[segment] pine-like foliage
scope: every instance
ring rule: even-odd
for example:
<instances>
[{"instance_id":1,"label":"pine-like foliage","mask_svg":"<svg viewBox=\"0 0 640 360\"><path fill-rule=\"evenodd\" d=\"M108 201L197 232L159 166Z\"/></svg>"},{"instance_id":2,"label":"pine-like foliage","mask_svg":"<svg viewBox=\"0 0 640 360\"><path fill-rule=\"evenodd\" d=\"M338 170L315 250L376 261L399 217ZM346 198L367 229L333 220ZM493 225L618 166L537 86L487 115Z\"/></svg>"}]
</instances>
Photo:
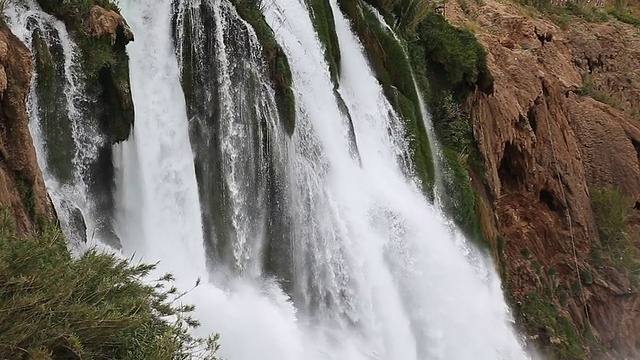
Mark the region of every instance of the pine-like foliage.
<instances>
[{"instance_id":1,"label":"pine-like foliage","mask_svg":"<svg viewBox=\"0 0 640 360\"><path fill-rule=\"evenodd\" d=\"M90 251L78 258L69 255L62 234L53 226L32 237L20 238L13 235L13 224L8 211L0 207L0 359L59 359L70 360L93 359L150 360L203 358L215 359L213 354L217 348L217 335L207 339L194 338L188 330L199 324L188 315L194 308L190 305L175 305L181 296L175 287L164 288L173 278L169 274L156 281L148 282L146 278L155 266L143 264L134 266L111 255Z\"/></svg>"}]
</instances>

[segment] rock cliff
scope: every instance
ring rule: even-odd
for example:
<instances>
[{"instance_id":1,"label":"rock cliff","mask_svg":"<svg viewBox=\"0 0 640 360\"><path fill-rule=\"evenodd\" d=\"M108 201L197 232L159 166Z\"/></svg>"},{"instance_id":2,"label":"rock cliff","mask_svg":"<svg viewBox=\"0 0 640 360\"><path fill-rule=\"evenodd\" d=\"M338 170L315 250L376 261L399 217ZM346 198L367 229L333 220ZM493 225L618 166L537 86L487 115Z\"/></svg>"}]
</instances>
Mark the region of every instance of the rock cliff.
<instances>
[{"instance_id":1,"label":"rock cliff","mask_svg":"<svg viewBox=\"0 0 640 360\"><path fill-rule=\"evenodd\" d=\"M604 357L640 358L640 295L637 281L638 251L638 234L632 227L640 202L640 107L640 34L637 27L612 20L594 24L573 17L570 25L561 27L548 16L512 3L488 0L483 2L452 2L447 6L446 16L452 23L472 29L488 52L488 65L495 79L494 94L488 95L478 91L468 99L467 106L480 153L485 167L484 192L492 214L485 219L485 231L501 234L497 250L509 294L531 338L539 340L539 346L561 358ZM597 221L600 210L592 194L603 189L622 192L621 210L627 215L629 230L613 244L602 238L602 224ZM630 258L625 264L615 259Z\"/></svg>"},{"instance_id":2,"label":"rock cliff","mask_svg":"<svg viewBox=\"0 0 640 360\"><path fill-rule=\"evenodd\" d=\"M28 126L28 118L26 106L26 101L31 79L33 63L31 55L27 48L8 29L5 24L0 24L0 188L0 203L10 208L16 223L16 230L21 235L28 235L37 228L39 219L50 219L53 215L52 207L48 198L42 175L37 163L36 156Z\"/></svg>"}]
</instances>

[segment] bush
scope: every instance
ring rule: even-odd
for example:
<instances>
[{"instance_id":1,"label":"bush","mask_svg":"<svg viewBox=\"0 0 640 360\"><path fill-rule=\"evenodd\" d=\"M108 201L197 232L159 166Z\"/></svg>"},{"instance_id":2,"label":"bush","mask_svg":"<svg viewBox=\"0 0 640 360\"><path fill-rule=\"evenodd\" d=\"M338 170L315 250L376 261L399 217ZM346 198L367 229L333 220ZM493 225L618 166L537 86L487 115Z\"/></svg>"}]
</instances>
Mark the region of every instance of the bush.
<instances>
[{"instance_id":1,"label":"bush","mask_svg":"<svg viewBox=\"0 0 640 360\"><path fill-rule=\"evenodd\" d=\"M461 102L467 98L468 92L478 87L485 93L492 93L494 80L487 67L486 52L483 47L469 30L457 28L448 23L443 17L431 12L418 27L417 32L420 46L424 48L424 54L429 74L430 85L433 91L451 91L456 101Z\"/></svg>"},{"instance_id":2,"label":"bush","mask_svg":"<svg viewBox=\"0 0 640 360\"><path fill-rule=\"evenodd\" d=\"M204 359L215 359L213 354L217 348L217 336L206 339L193 338L189 333L190 328L199 324L188 315L194 308L190 305L173 306L174 302L182 296L175 288L165 289L165 285L173 278L168 275L148 285L143 280L155 266L143 264L134 266L111 255L90 251L78 258L70 257L60 231L49 226L37 235L21 239L13 235L13 223L8 210L0 207L0 310L0 359L26 359L186 359L199 352L205 352Z\"/></svg>"},{"instance_id":3,"label":"bush","mask_svg":"<svg viewBox=\"0 0 640 360\"><path fill-rule=\"evenodd\" d=\"M529 293L520 306L521 313L526 327L530 335L536 334L541 336L544 346L547 347L561 359L585 359L585 354L583 348L584 340L580 335L574 324L567 318L559 314L558 310L550 298L535 292ZM553 337L557 338L561 342L557 343L549 341Z\"/></svg>"},{"instance_id":4,"label":"bush","mask_svg":"<svg viewBox=\"0 0 640 360\"><path fill-rule=\"evenodd\" d=\"M591 190L591 202L600 238L603 244L609 245L624 239L628 229L628 222L632 210L625 195L619 189L609 188L599 188Z\"/></svg>"},{"instance_id":5,"label":"bush","mask_svg":"<svg viewBox=\"0 0 640 360\"><path fill-rule=\"evenodd\" d=\"M391 24L399 31L411 36L419 24L427 17L429 13L433 12L435 7L435 3L431 1L419 0L365 0L370 4L379 9L384 13L392 15L390 24Z\"/></svg>"},{"instance_id":6,"label":"bush","mask_svg":"<svg viewBox=\"0 0 640 360\"><path fill-rule=\"evenodd\" d=\"M632 283L636 285L640 284L640 238L632 230L629 223L631 215L633 199L629 198L618 189L614 188L595 188L590 191L592 208L601 242L601 246L593 246L592 255L596 264L607 264L612 266L629 277Z\"/></svg>"}]
</instances>

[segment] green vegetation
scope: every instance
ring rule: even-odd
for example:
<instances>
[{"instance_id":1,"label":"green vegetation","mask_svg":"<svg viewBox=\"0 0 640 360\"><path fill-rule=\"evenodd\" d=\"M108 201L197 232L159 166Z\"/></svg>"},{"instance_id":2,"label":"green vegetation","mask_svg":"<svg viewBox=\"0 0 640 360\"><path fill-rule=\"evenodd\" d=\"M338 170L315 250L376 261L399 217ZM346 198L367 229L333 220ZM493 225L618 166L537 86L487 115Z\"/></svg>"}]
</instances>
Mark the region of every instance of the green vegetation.
<instances>
[{"instance_id":1,"label":"green vegetation","mask_svg":"<svg viewBox=\"0 0 640 360\"><path fill-rule=\"evenodd\" d=\"M218 347L216 335L206 339L194 338L188 331L199 324L190 315L194 306L179 304L180 294L175 287L166 288L173 279L170 274L150 283L145 280L155 265L132 265L111 255L90 251L77 259L70 256L60 231L49 225L32 237L20 238L13 235L13 221L7 208L0 208L0 310L0 359L129 359L133 360L152 359L186 359L198 354L205 359L215 359L214 354Z\"/></svg>"},{"instance_id":2,"label":"green vegetation","mask_svg":"<svg viewBox=\"0 0 640 360\"><path fill-rule=\"evenodd\" d=\"M447 195L445 202L446 209L468 236L479 240L483 238L478 212L481 205L471 181L472 177L482 176L483 172L468 115L462 109L470 93L477 88L486 93L493 93L493 78L487 67L485 50L470 31L452 26L441 16L434 13L435 2L413 0L365 0L376 8L404 41L403 45L381 26L373 13L359 0L342 0L340 5L344 13L348 15L368 54L371 63L387 97L405 120L417 176L422 181L426 194L432 189L434 180L434 165L424 124L420 116L419 95L416 91L413 74L419 87L425 91L426 101L432 113L435 130L442 147L446 171L444 184Z\"/></svg>"},{"instance_id":3,"label":"green vegetation","mask_svg":"<svg viewBox=\"0 0 640 360\"><path fill-rule=\"evenodd\" d=\"M87 88L87 92L95 95L98 101L96 107L100 109L98 113L101 128L113 143L128 139L134 119L134 111L129 82L129 60L125 48L126 40L118 38L114 44L109 36L96 37L90 35L86 19L88 18L92 7L97 5L108 10L119 12L119 8L109 0L37 0L43 10L55 16L63 21L77 45L82 59L82 72Z\"/></svg>"},{"instance_id":4,"label":"green vegetation","mask_svg":"<svg viewBox=\"0 0 640 360\"><path fill-rule=\"evenodd\" d=\"M259 8L259 2L252 0L232 0L240 16L252 26L256 33L261 43L271 77L275 86L275 91L278 108L281 120L286 131L290 134L294 131L296 120L296 111L295 96L292 89L292 76L288 59L276 40L272 30L266 22Z\"/></svg>"},{"instance_id":5,"label":"green vegetation","mask_svg":"<svg viewBox=\"0 0 640 360\"><path fill-rule=\"evenodd\" d=\"M597 226L601 244L593 248L593 255L595 263L600 266L610 264L622 273L627 275L634 284L640 285L640 239L637 233L631 230L630 222L633 200L615 188L596 188L591 190L591 203Z\"/></svg>"},{"instance_id":6,"label":"green vegetation","mask_svg":"<svg viewBox=\"0 0 640 360\"><path fill-rule=\"evenodd\" d=\"M366 0L372 5L381 11L388 23L396 29L403 33L408 34L413 33L419 24L429 15L434 12L434 1L416 0Z\"/></svg>"},{"instance_id":7,"label":"green vegetation","mask_svg":"<svg viewBox=\"0 0 640 360\"><path fill-rule=\"evenodd\" d=\"M579 332L570 320L559 313L551 298L532 292L527 295L520 308L526 329L532 335L536 334L540 336L543 344L547 351L552 351L560 359L585 359L585 354L582 345L583 342Z\"/></svg>"},{"instance_id":8,"label":"green vegetation","mask_svg":"<svg viewBox=\"0 0 640 360\"><path fill-rule=\"evenodd\" d=\"M408 44L412 64L420 82L427 91L427 102L432 113L434 128L440 142L445 161L444 166L451 176L447 177L444 185L447 196L445 203L446 209L468 236L484 244L478 213L480 202L471 181L472 177L483 179L484 172L471 126L469 114L463 111L463 105L472 91L476 88L486 93L493 93L493 78L487 67L485 50L469 30L454 27L438 14L429 13L415 29L414 40Z\"/></svg>"},{"instance_id":9,"label":"green vegetation","mask_svg":"<svg viewBox=\"0 0 640 360\"><path fill-rule=\"evenodd\" d=\"M599 23L605 22L613 19L636 26L640 27L640 10L636 7L628 5L627 0L616 0L614 4L603 8L595 6L594 4L582 0L568 1L562 6L553 5L550 0L517 0L521 4L533 7L542 13L550 15L550 18L559 26L564 29L568 28L572 18L576 17L588 22Z\"/></svg>"},{"instance_id":10,"label":"green vegetation","mask_svg":"<svg viewBox=\"0 0 640 360\"><path fill-rule=\"evenodd\" d=\"M82 53L85 71L90 76L97 76L100 69L107 66L116 65L115 52L107 38L94 38L89 36L84 29L84 21L89 15L91 9L95 4L109 10L120 11L110 0L37 0L43 10L57 17L63 21L73 35Z\"/></svg>"},{"instance_id":11,"label":"green vegetation","mask_svg":"<svg viewBox=\"0 0 640 360\"><path fill-rule=\"evenodd\" d=\"M32 218L35 216L35 198L33 188L29 183L22 179L18 179L16 182L17 188L20 195L21 200L22 204L28 215Z\"/></svg>"},{"instance_id":12,"label":"green vegetation","mask_svg":"<svg viewBox=\"0 0 640 360\"><path fill-rule=\"evenodd\" d=\"M417 32L418 38L417 42L424 50L424 58L415 60L425 61L432 92L437 91L446 91L450 92L454 100L460 104L466 99L470 92L477 87L485 93L493 93L493 78L487 67L486 60L486 51L469 30L457 28L448 23L442 16L432 13L419 25Z\"/></svg>"},{"instance_id":13,"label":"green vegetation","mask_svg":"<svg viewBox=\"0 0 640 360\"><path fill-rule=\"evenodd\" d=\"M334 23L334 19L329 0L310 0L309 3L314 26L320 40L324 47L326 60L329 65L329 67L334 84L337 84L340 74L340 61L341 57L339 45Z\"/></svg>"},{"instance_id":14,"label":"green vegetation","mask_svg":"<svg viewBox=\"0 0 640 360\"><path fill-rule=\"evenodd\" d=\"M476 208L479 204L478 196L473 189L468 168L468 155L446 146L442 148L445 161L445 189L447 196L444 203L447 210L455 222L470 238L478 240L485 240L482 231ZM483 244L489 244L485 242L480 242Z\"/></svg>"}]
</instances>

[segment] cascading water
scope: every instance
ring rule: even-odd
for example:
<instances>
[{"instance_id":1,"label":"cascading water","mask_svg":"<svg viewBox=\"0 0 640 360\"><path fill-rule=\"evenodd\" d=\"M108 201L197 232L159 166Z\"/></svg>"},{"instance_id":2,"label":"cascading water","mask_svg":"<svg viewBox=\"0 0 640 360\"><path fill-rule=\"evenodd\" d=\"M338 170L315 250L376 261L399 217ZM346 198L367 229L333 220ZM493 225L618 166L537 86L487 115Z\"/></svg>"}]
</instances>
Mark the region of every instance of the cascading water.
<instances>
[{"instance_id":1,"label":"cascading water","mask_svg":"<svg viewBox=\"0 0 640 360\"><path fill-rule=\"evenodd\" d=\"M42 68L42 73L35 72L28 100L28 108L30 119L30 130L34 139L39 164L43 172L46 185L71 249L75 252L81 252L87 248L87 242L95 246L106 244L115 247L119 245L111 227L111 219L104 205L104 199L109 198L108 194L100 193L95 171L102 150L106 145L106 141L98 131L98 125L88 110L91 101L85 92L78 63L78 50L61 21L42 11L35 1L29 0L22 3L10 4L6 13L11 30L36 54L36 68Z\"/></svg>"},{"instance_id":2,"label":"cascading water","mask_svg":"<svg viewBox=\"0 0 640 360\"><path fill-rule=\"evenodd\" d=\"M196 314L203 324L198 333L220 332L222 357L230 359L528 359L510 326L510 317L491 261L472 248L439 210L425 199L414 179L407 177L405 160L409 151L402 122L386 99L365 58L361 46L334 0L330 1L341 51L341 74L336 92L308 11L303 1L264 1L261 9L290 61L297 105L297 125L290 138L279 129L274 93L270 86L258 37L227 0L128 0L119 2L137 38L128 47L136 121L131 139L114 146L116 229L126 255L136 254L148 262L160 261L159 270L174 272L185 289L197 276L207 280L184 298L196 304ZM50 149L41 130L37 91L31 91L30 106L34 138L52 197L59 202L76 200L74 192L58 192L59 185L48 174L52 160L44 156ZM30 45L34 24L56 28L62 43L69 40L62 24L38 11L15 8L10 15L12 27ZM97 215L95 207L80 208L87 219ZM82 115L68 108L68 117L78 125ZM82 176L86 168L75 162L75 176ZM345 104L352 119L345 119ZM73 57L71 47L63 53Z\"/></svg>"},{"instance_id":3,"label":"cascading water","mask_svg":"<svg viewBox=\"0 0 640 360\"><path fill-rule=\"evenodd\" d=\"M272 201L278 188L277 180L282 177L276 173L283 167L279 163L286 143L285 136L279 129L273 92L265 75L262 54L258 39L252 28L240 18L233 6L225 1L200 1L187 0L175 2L174 34L181 68L183 86L187 100L191 139L194 148L196 172L200 191L206 240L213 249L212 261L215 267L226 266L234 271L259 276L262 267L261 256L267 222L275 223L280 215L267 211L267 204Z\"/></svg>"},{"instance_id":4,"label":"cascading water","mask_svg":"<svg viewBox=\"0 0 640 360\"><path fill-rule=\"evenodd\" d=\"M193 160L193 154L189 142L186 106L180 83L180 73L172 42L167 31L170 27L171 17L171 4L167 1L161 2L149 0L122 4L123 11L131 21L131 28L140 35L128 50L130 57L132 96L135 104L136 120L131 138L116 146L114 160L117 171L117 206L119 210L118 229L126 252L135 251L144 256L145 261L162 261L161 269L171 269L179 278L205 276L205 259L198 193Z\"/></svg>"}]
</instances>

